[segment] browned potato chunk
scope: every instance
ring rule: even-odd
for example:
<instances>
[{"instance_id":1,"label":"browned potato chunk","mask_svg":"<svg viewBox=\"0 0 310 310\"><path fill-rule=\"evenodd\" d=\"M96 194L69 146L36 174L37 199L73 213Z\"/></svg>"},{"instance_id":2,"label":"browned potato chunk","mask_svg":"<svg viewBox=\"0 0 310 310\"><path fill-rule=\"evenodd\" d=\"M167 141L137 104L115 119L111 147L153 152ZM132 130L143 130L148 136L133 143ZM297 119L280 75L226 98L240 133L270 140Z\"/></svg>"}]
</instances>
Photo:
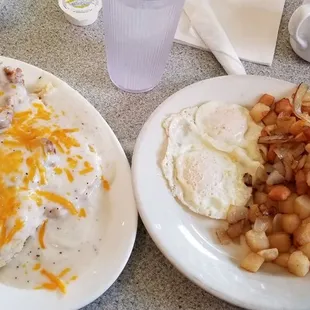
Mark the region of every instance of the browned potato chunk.
<instances>
[{"instance_id":1,"label":"browned potato chunk","mask_svg":"<svg viewBox=\"0 0 310 310\"><path fill-rule=\"evenodd\" d=\"M310 217L305 218L307 219L302 220L302 225L310 223Z\"/></svg>"},{"instance_id":2,"label":"browned potato chunk","mask_svg":"<svg viewBox=\"0 0 310 310\"><path fill-rule=\"evenodd\" d=\"M294 203L296 198L298 197L297 194L293 193L287 198L287 199L283 201L279 201L278 208L280 213L290 214L294 213Z\"/></svg>"},{"instance_id":3,"label":"browned potato chunk","mask_svg":"<svg viewBox=\"0 0 310 310\"><path fill-rule=\"evenodd\" d=\"M276 123L277 127L277 129L275 131L276 134L288 134L292 125L296 122L296 118L294 117L293 117L286 118L278 118Z\"/></svg>"},{"instance_id":4,"label":"browned potato chunk","mask_svg":"<svg viewBox=\"0 0 310 310\"><path fill-rule=\"evenodd\" d=\"M296 247L302 246L305 244L310 243L310 223L306 224L304 224L298 227L294 232L294 243Z\"/></svg>"},{"instance_id":5,"label":"browned potato chunk","mask_svg":"<svg viewBox=\"0 0 310 310\"><path fill-rule=\"evenodd\" d=\"M288 262L290 255L289 253L280 253L278 257L274 260L274 263L282 267L287 268L288 264Z\"/></svg>"},{"instance_id":6,"label":"browned potato chunk","mask_svg":"<svg viewBox=\"0 0 310 310\"><path fill-rule=\"evenodd\" d=\"M243 232L244 224L244 220L242 220L236 223L232 224L231 223L227 231L228 236L232 239L239 237Z\"/></svg>"},{"instance_id":7,"label":"browned potato chunk","mask_svg":"<svg viewBox=\"0 0 310 310\"><path fill-rule=\"evenodd\" d=\"M294 212L302 219L304 219L310 216L310 197L307 195L303 195L296 198L294 204Z\"/></svg>"},{"instance_id":8,"label":"browned potato chunk","mask_svg":"<svg viewBox=\"0 0 310 310\"><path fill-rule=\"evenodd\" d=\"M278 215L277 213L273 219L272 227L272 231L273 233L277 232L281 232L283 231L282 226L282 214L278 213Z\"/></svg>"},{"instance_id":9,"label":"browned potato chunk","mask_svg":"<svg viewBox=\"0 0 310 310\"><path fill-rule=\"evenodd\" d=\"M302 132L298 134L294 139L294 141L299 142L307 142L308 140L308 139L304 132Z\"/></svg>"},{"instance_id":10,"label":"browned potato chunk","mask_svg":"<svg viewBox=\"0 0 310 310\"><path fill-rule=\"evenodd\" d=\"M310 153L310 143L309 143L305 146L305 150L309 153Z\"/></svg>"},{"instance_id":11,"label":"browned potato chunk","mask_svg":"<svg viewBox=\"0 0 310 310\"><path fill-rule=\"evenodd\" d=\"M253 206L252 204L248 210L248 218L250 221L250 222L254 223L257 217L261 217L262 215L261 210L260 212L259 205L257 204L253 204Z\"/></svg>"},{"instance_id":12,"label":"browned potato chunk","mask_svg":"<svg viewBox=\"0 0 310 310\"><path fill-rule=\"evenodd\" d=\"M308 187L305 173L303 170L299 170L296 174L295 176L296 186L296 190L298 195L304 195L307 191Z\"/></svg>"},{"instance_id":13,"label":"browned potato chunk","mask_svg":"<svg viewBox=\"0 0 310 310\"><path fill-rule=\"evenodd\" d=\"M278 249L274 248L270 249L268 249L260 251L256 254L258 254L264 258L266 262L269 262L275 260L278 256L279 254Z\"/></svg>"},{"instance_id":14,"label":"browned potato chunk","mask_svg":"<svg viewBox=\"0 0 310 310\"><path fill-rule=\"evenodd\" d=\"M252 109L251 108L250 114L253 120L257 123L258 123L269 113L270 109L270 107L262 103L256 103Z\"/></svg>"},{"instance_id":15,"label":"browned potato chunk","mask_svg":"<svg viewBox=\"0 0 310 310\"><path fill-rule=\"evenodd\" d=\"M277 120L277 115L274 111L270 111L263 119L262 122L263 120L263 122L266 126L271 125L272 125L276 124Z\"/></svg>"},{"instance_id":16,"label":"browned potato chunk","mask_svg":"<svg viewBox=\"0 0 310 310\"><path fill-rule=\"evenodd\" d=\"M266 232L256 232L253 230L249 230L245 235L247 244L251 249L253 252L257 252L261 250L263 250L269 248L269 242L268 238L265 233Z\"/></svg>"},{"instance_id":17,"label":"browned potato chunk","mask_svg":"<svg viewBox=\"0 0 310 310\"><path fill-rule=\"evenodd\" d=\"M283 214L282 217L282 227L283 231L289 234L291 234L298 228L301 223L301 221L298 215L294 214Z\"/></svg>"},{"instance_id":18,"label":"browned potato chunk","mask_svg":"<svg viewBox=\"0 0 310 310\"><path fill-rule=\"evenodd\" d=\"M288 252L291 246L291 241L290 237L287 233L281 232L277 232L268 236L269 241L270 245L270 248L277 248L280 253Z\"/></svg>"},{"instance_id":19,"label":"browned potato chunk","mask_svg":"<svg viewBox=\"0 0 310 310\"><path fill-rule=\"evenodd\" d=\"M288 187L287 187L283 185L273 185L271 189L268 195L268 196L271 200L278 201L283 201L285 200L290 196L291 192Z\"/></svg>"},{"instance_id":20,"label":"browned potato chunk","mask_svg":"<svg viewBox=\"0 0 310 310\"><path fill-rule=\"evenodd\" d=\"M306 243L308 244L305 244L298 249L303 252L308 258L309 260L310 258L310 243Z\"/></svg>"},{"instance_id":21,"label":"browned potato chunk","mask_svg":"<svg viewBox=\"0 0 310 310\"><path fill-rule=\"evenodd\" d=\"M290 129L290 133L294 135L295 136L296 136L301 133L302 133L303 130L305 126L305 121L303 120L298 120L297 122L292 125Z\"/></svg>"},{"instance_id":22,"label":"browned potato chunk","mask_svg":"<svg viewBox=\"0 0 310 310\"><path fill-rule=\"evenodd\" d=\"M290 256L288 262L288 270L295 275L300 277L304 277L309 271L310 264L309 260L306 255L302 254L304 253L300 251L294 251Z\"/></svg>"},{"instance_id":23,"label":"browned potato chunk","mask_svg":"<svg viewBox=\"0 0 310 310\"><path fill-rule=\"evenodd\" d=\"M292 113L293 109L293 108L288 98L284 98L279 101L275 103L275 112L279 114L279 113L284 112L288 114L289 116Z\"/></svg>"},{"instance_id":24,"label":"browned potato chunk","mask_svg":"<svg viewBox=\"0 0 310 310\"><path fill-rule=\"evenodd\" d=\"M264 258L261 256L255 253L251 252L243 259L240 265L240 267L248 271L253 272L257 272L264 262Z\"/></svg>"},{"instance_id":25,"label":"browned potato chunk","mask_svg":"<svg viewBox=\"0 0 310 310\"><path fill-rule=\"evenodd\" d=\"M256 193L255 191L254 198L254 203L259 205L264 204L267 200L268 197L266 193L257 191Z\"/></svg>"},{"instance_id":26,"label":"browned potato chunk","mask_svg":"<svg viewBox=\"0 0 310 310\"><path fill-rule=\"evenodd\" d=\"M233 224L238 222L242 220L247 218L248 211L247 208L243 207L239 207L231 205L228 211L227 216L227 221L229 224Z\"/></svg>"},{"instance_id":27,"label":"browned potato chunk","mask_svg":"<svg viewBox=\"0 0 310 310\"><path fill-rule=\"evenodd\" d=\"M259 103L262 103L270 107L272 106L275 100L275 97L271 95L267 94L265 94L260 98Z\"/></svg>"},{"instance_id":28,"label":"browned potato chunk","mask_svg":"<svg viewBox=\"0 0 310 310\"><path fill-rule=\"evenodd\" d=\"M216 234L220 243L223 245L227 245L230 244L231 240L228 235L226 231L223 229L217 229L216 232Z\"/></svg>"}]
</instances>

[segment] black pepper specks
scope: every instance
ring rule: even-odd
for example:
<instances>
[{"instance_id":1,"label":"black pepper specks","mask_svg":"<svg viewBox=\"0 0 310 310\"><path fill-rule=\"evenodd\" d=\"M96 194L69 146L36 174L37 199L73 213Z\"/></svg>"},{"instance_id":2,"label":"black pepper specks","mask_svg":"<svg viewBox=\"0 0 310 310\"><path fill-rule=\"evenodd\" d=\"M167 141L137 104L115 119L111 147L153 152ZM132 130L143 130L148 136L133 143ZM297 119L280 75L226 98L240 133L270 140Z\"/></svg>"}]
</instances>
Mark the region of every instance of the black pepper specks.
<instances>
[{"instance_id":1,"label":"black pepper specks","mask_svg":"<svg viewBox=\"0 0 310 310\"><path fill-rule=\"evenodd\" d=\"M61 250L59 253L60 254L62 254Z\"/></svg>"}]
</instances>

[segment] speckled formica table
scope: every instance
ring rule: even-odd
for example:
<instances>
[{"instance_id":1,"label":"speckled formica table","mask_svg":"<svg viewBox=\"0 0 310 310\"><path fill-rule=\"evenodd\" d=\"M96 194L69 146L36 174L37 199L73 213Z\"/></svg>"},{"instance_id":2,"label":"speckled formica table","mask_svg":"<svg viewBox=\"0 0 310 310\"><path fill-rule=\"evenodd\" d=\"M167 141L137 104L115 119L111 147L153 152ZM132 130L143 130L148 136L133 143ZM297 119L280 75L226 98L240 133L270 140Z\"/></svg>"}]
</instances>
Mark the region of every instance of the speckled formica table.
<instances>
[{"instance_id":1,"label":"speckled formica table","mask_svg":"<svg viewBox=\"0 0 310 310\"><path fill-rule=\"evenodd\" d=\"M184 87L197 81L226 74L212 55L203 51L175 44L172 50L165 74L159 86L149 93L136 95L122 92L114 87L108 77L104 47L104 36L102 11L96 24L83 28L73 26L66 21L62 12L58 9L57 0L4 0L6 4L0 10L0 54L30 63L59 76L77 90L97 108L112 128L119 139L130 161L134 145L141 127L155 108L170 95ZM141 310L170 310L183 309L187 310L224 309L238 309L218 299L193 284L175 269L159 251L140 221L135 247L127 265L119 278L106 293L82 310ZM265 75L294 82L305 81L310 82L310 65L296 56L291 49L288 40L287 24L292 13L302 1L298 0L287 0L280 30L274 62L271 68L250 63L244 63L248 74Z\"/></svg>"}]
</instances>

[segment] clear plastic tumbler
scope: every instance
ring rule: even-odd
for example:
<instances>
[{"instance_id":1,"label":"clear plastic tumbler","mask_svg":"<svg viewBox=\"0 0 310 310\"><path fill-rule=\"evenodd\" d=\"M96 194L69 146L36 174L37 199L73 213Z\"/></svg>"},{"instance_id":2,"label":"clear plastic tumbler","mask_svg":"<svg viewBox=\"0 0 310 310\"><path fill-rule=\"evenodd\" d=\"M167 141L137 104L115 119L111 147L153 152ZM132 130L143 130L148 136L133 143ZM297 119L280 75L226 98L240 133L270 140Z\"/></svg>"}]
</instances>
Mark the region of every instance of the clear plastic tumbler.
<instances>
[{"instance_id":1,"label":"clear plastic tumbler","mask_svg":"<svg viewBox=\"0 0 310 310\"><path fill-rule=\"evenodd\" d=\"M170 51L176 29L185 0L103 0L105 36L105 43L107 59L108 72L113 83L120 89L130 92L144 92L152 89L158 84L162 76Z\"/></svg>"}]
</instances>

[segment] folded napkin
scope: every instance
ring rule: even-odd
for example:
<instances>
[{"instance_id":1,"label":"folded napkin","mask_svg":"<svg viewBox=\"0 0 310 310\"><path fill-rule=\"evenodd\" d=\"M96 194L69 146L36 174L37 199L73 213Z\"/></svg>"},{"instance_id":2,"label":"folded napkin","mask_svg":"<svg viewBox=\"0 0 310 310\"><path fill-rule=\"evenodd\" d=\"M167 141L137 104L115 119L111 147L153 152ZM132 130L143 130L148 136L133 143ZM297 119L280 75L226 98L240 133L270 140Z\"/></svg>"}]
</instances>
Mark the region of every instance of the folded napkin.
<instances>
[{"instance_id":1,"label":"folded napkin","mask_svg":"<svg viewBox=\"0 0 310 310\"><path fill-rule=\"evenodd\" d=\"M230 41L218 20L212 9L206 0L188 0L184 6L184 11L196 32L205 45L209 47L209 48L228 74L246 74L245 70Z\"/></svg>"},{"instance_id":2,"label":"folded napkin","mask_svg":"<svg viewBox=\"0 0 310 310\"><path fill-rule=\"evenodd\" d=\"M283 11L285 0L202 0L198 1L194 0L186 0L184 12L182 14L175 37L175 40L180 43L200 48L207 49L212 48L203 42L201 29L205 23L205 35L211 37L210 31L214 31L215 27L210 30L210 21L206 15L205 19L200 20L200 31L194 28L186 12L189 6L197 10L205 11L205 9L201 9L204 4L210 5L217 20L222 27L235 50L238 57L244 60L266 65L271 65L273 60L279 27ZM215 34L214 38L218 38Z\"/></svg>"}]
</instances>

